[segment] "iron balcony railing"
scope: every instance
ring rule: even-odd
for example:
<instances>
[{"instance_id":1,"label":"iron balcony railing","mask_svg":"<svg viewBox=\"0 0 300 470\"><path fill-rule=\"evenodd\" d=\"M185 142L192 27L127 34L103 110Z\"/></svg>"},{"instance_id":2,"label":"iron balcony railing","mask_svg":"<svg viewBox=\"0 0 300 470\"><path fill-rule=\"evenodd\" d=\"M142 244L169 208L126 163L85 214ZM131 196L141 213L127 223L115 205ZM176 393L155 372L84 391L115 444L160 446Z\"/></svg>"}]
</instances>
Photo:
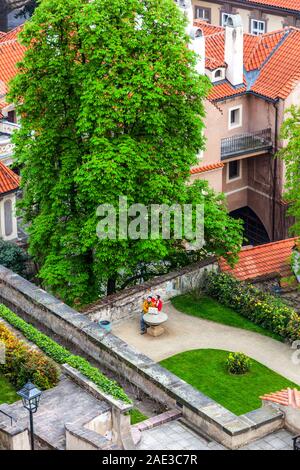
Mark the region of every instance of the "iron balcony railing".
<instances>
[{"instance_id":1,"label":"iron balcony railing","mask_svg":"<svg viewBox=\"0 0 300 470\"><path fill-rule=\"evenodd\" d=\"M221 160L225 160L233 156L237 156L249 153L261 151L265 151L270 150L273 146L271 133L271 129L270 128L259 131L250 133L246 133L227 138L221 139Z\"/></svg>"}]
</instances>

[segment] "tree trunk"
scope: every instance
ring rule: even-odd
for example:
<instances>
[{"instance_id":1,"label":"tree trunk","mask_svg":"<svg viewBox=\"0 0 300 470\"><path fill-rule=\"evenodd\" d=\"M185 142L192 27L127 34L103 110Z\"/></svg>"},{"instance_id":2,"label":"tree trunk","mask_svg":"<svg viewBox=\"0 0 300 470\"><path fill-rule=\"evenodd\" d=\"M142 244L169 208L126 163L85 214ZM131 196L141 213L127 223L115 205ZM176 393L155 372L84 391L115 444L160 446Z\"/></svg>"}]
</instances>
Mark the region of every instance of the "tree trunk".
<instances>
[{"instance_id":1,"label":"tree trunk","mask_svg":"<svg viewBox=\"0 0 300 470\"><path fill-rule=\"evenodd\" d=\"M116 292L116 278L114 277L112 277L108 279L107 284L107 295L110 295Z\"/></svg>"}]
</instances>

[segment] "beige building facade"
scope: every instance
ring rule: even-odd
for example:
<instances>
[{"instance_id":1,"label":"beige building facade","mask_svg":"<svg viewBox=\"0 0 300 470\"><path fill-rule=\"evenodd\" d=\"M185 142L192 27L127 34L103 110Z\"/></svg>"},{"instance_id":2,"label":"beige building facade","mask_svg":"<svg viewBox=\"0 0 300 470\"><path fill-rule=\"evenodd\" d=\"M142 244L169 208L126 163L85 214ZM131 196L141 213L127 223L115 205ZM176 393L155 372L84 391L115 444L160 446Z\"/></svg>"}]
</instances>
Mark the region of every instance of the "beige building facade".
<instances>
[{"instance_id":1,"label":"beige building facade","mask_svg":"<svg viewBox=\"0 0 300 470\"><path fill-rule=\"evenodd\" d=\"M286 7L275 7L270 0L270 4L261 4L245 0L240 1L214 0L210 1L192 0L194 16L195 19L202 19L213 25L224 27L229 14L239 14L243 22L244 32L256 35L278 30L288 26L293 26L300 27L300 2L299 5L299 11L288 9L289 1L282 0L282 6L286 3Z\"/></svg>"},{"instance_id":2,"label":"beige building facade","mask_svg":"<svg viewBox=\"0 0 300 470\"><path fill-rule=\"evenodd\" d=\"M192 18L192 37L197 37L198 45L193 43L193 50L198 51L198 60L203 63L204 72L212 82L212 88L205 103L206 111L204 136L206 140L205 149L200 153L198 163L191 170L191 180L206 180L215 191L224 193L229 213L234 217L244 219L246 243L255 245L288 237L292 220L287 215L288 206L284 199L284 190L285 170L283 162L276 157L278 150L285 144L280 139L280 130L290 104L300 104L300 30L292 27L269 33L256 35L245 34L242 17L238 14L228 14L225 27L211 25L207 20L194 20L195 6L190 3L186 8L188 18Z\"/></svg>"},{"instance_id":3,"label":"beige building facade","mask_svg":"<svg viewBox=\"0 0 300 470\"><path fill-rule=\"evenodd\" d=\"M250 231L256 230L249 242L252 243L284 238L288 233L289 221L286 217L286 206L282 198L283 190L283 179L284 171L282 162L274 158L275 146L280 147L281 143L276 136L284 118L284 111L287 105L284 101L274 103L252 95L244 95L220 101L216 104L206 101L206 127L205 131L206 147L199 165L203 166L212 167L219 161L223 166L208 171L192 174L192 179L206 179L215 190L225 193L229 212L243 217ZM239 121L232 127L231 118L232 114L236 109L240 113ZM259 218L255 222L254 214ZM250 226L256 224L256 229Z\"/></svg>"}]
</instances>

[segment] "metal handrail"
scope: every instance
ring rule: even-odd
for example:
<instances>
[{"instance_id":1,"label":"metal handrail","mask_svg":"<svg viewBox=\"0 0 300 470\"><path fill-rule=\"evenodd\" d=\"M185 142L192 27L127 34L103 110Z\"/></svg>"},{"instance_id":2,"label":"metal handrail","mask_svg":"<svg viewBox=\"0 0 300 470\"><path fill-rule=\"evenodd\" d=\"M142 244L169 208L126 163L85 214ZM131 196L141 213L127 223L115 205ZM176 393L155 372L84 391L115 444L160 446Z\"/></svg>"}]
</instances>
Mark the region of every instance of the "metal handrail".
<instances>
[{"instance_id":1,"label":"metal handrail","mask_svg":"<svg viewBox=\"0 0 300 470\"><path fill-rule=\"evenodd\" d=\"M0 410L0 414L1 413L10 419L11 425L12 427L13 423L13 422L17 422L17 420L12 416L2 410Z\"/></svg>"},{"instance_id":2,"label":"metal handrail","mask_svg":"<svg viewBox=\"0 0 300 470\"><path fill-rule=\"evenodd\" d=\"M254 151L266 149L271 148L273 144L272 145L271 129L269 128L260 131L249 133L245 133L238 135L222 139L221 142L221 159L225 159L230 157L230 156L247 153Z\"/></svg>"}]
</instances>

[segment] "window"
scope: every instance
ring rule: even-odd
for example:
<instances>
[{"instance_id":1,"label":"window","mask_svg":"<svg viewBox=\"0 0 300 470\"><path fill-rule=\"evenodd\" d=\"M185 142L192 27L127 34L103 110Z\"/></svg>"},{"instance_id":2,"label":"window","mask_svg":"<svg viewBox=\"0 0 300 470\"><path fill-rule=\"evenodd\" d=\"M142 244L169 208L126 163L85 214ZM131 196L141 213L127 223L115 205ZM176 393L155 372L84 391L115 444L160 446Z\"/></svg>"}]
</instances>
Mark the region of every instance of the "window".
<instances>
[{"instance_id":1,"label":"window","mask_svg":"<svg viewBox=\"0 0 300 470\"><path fill-rule=\"evenodd\" d=\"M205 8L196 6L195 9L195 18L197 19L201 19L206 21L208 22L212 21L210 20L211 16L211 11L209 8Z\"/></svg>"},{"instance_id":2,"label":"window","mask_svg":"<svg viewBox=\"0 0 300 470\"><path fill-rule=\"evenodd\" d=\"M221 15L221 26L224 26L222 27L226 26L226 25L228 18L229 14L227 13L222 12Z\"/></svg>"},{"instance_id":3,"label":"window","mask_svg":"<svg viewBox=\"0 0 300 470\"><path fill-rule=\"evenodd\" d=\"M4 212L5 232L5 236L9 236L12 234L13 230L12 208L12 203L10 199L9 199L4 202Z\"/></svg>"},{"instance_id":4,"label":"window","mask_svg":"<svg viewBox=\"0 0 300 470\"><path fill-rule=\"evenodd\" d=\"M7 115L7 121L12 123L16 123L16 113L13 109L12 111L9 111Z\"/></svg>"},{"instance_id":5,"label":"window","mask_svg":"<svg viewBox=\"0 0 300 470\"><path fill-rule=\"evenodd\" d=\"M211 78L212 82L220 81L221 80L225 79L225 69L221 68L219 68L212 72Z\"/></svg>"},{"instance_id":6,"label":"window","mask_svg":"<svg viewBox=\"0 0 300 470\"><path fill-rule=\"evenodd\" d=\"M234 161L230 161L228 165L228 179L229 181L237 179L239 179L241 175L240 174L240 160L236 160Z\"/></svg>"},{"instance_id":7,"label":"window","mask_svg":"<svg viewBox=\"0 0 300 470\"><path fill-rule=\"evenodd\" d=\"M234 129L232 128L240 127L242 124L242 106L238 106L240 107L230 108L229 111L229 129Z\"/></svg>"},{"instance_id":8,"label":"window","mask_svg":"<svg viewBox=\"0 0 300 470\"><path fill-rule=\"evenodd\" d=\"M252 19L251 20L251 33L255 35L260 35L265 33L265 21L258 20Z\"/></svg>"}]
</instances>

